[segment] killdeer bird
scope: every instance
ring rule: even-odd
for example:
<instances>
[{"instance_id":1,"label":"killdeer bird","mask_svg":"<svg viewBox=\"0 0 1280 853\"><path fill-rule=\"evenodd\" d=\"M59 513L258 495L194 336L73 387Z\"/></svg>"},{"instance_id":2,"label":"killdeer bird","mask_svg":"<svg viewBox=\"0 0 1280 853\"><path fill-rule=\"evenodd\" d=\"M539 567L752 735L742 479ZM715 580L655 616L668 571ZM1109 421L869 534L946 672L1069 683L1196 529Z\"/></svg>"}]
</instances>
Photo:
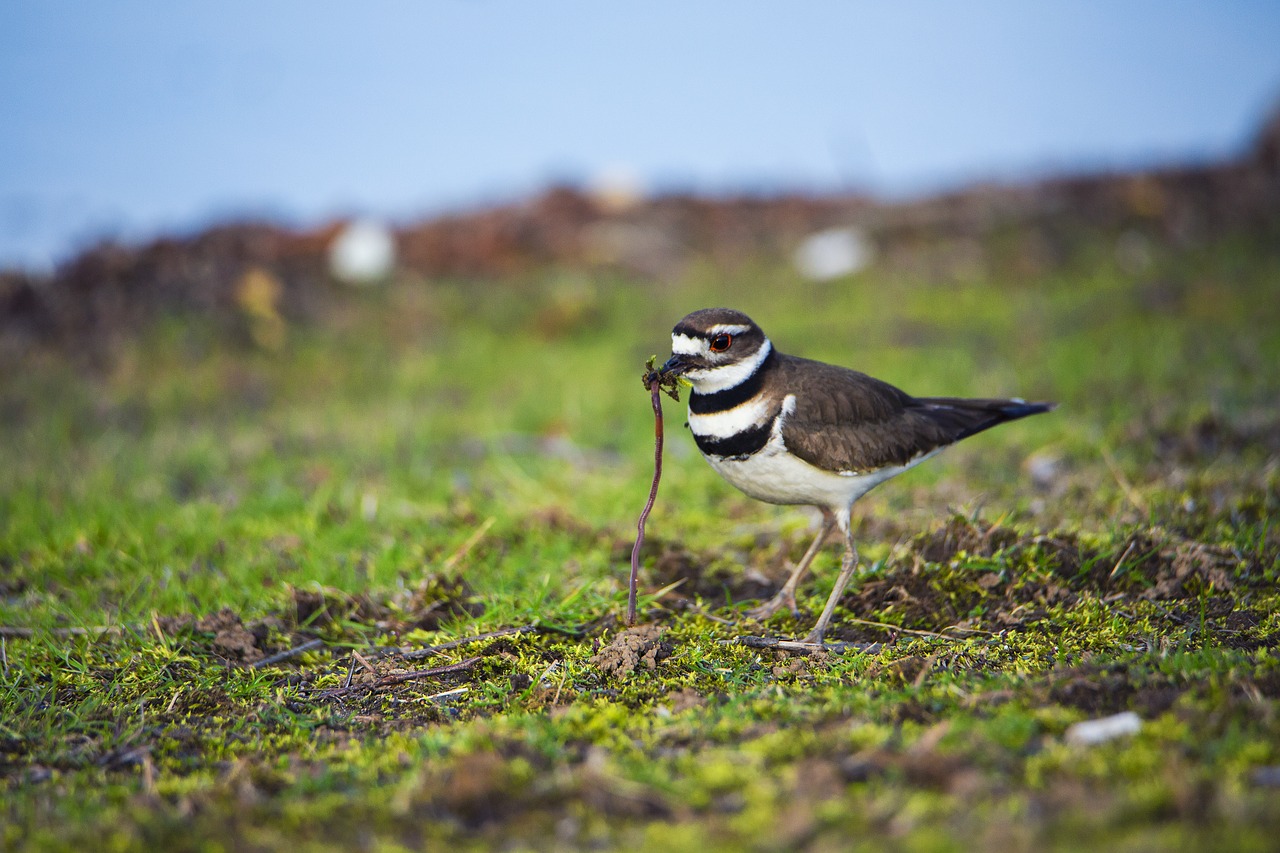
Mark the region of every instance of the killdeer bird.
<instances>
[{"instance_id":1,"label":"killdeer bird","mask_svg":"<svg viewBox=\"0 0 1280 853\"><path fill-rule=\"evenodd\" d=\"M688 425L703 456L723 478L750 497L774 504L815 506L823 512L822 528L777 595L746 614L761 621L785 606L794 611L796 587L833 528L839 528L846 542L841 569L825 607L805 642L820 643L859 558L850 530L851 505L873 487L911 468L955 442L999 424L1053 409L1054 404L1004 399L917 398L863 373L778 352L758 325L740 311L714 307L690 313L673 328L672 355L661 371L686 378L692 387L688 405Z\"/></svg>"}]
</instances>

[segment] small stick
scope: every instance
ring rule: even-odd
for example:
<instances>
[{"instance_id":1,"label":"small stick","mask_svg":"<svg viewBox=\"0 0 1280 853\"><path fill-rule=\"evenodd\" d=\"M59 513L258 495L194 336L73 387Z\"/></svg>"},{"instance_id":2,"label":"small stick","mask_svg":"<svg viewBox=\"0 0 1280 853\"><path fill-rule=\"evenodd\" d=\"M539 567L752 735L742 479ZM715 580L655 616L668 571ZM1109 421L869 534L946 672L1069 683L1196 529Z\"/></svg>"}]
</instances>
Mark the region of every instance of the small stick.
<instances>
[{"instance_id":1,"label":"small stick","mask_svg":"<svg viewBox=\"0 0 1280 853\"><path fill-rule=\"evenodd\" d=\"M379 659L390 656L399 656L406 660L412 660L426 658L447 650L490 639L534 632L543 633L560 633L579 638L583 632L573 630L535 624L500 629L492 632L460 638L431 646L416 648L405 646L363 646L363 654L370 659Z\"/></svg>"},{"instance_id":2,"label":"small stick","mask_svg":"<svg viewBox=\"0 0 1280 853\"><path fill-rule=\"evenodd\" d=\"M341 689L344 690L350 689L357 663L354 654L351 656L349 668Z\"/></svg>"},{"instance_id":3,"label":"small stick","mask_svg":"<svg viewBox=\"0 0 1280 853\"><path fill-rule=\"evenodd\" d=\"M464 660L458 663L440 666L427 669L385 676L373 684L371 688L379 688L402 683L411 680L462 671L470 668L482 659L479 655Z\"/></svg>"},{"instance_id":4,"label":"small stick","mask_svg":"<svg viewBox=\"0 0 1280 853\"><path fill-rule=\"evenodd\" d=\"M347 686L318 690L313 693L316 697L327 699L339 699L361 690L372 692L416 679L464 671L471 668L482 659L479 655L454 664L450 664L432 668L384 676L371 684L356 686Z\"/></svg>"},{"instance_id":5,"label":"small stick","mask_svg":"<svg viewBox=\"0 0 1280 853\"><path fill-rule=\"evenodd\" d=\"M741 636L733 640L720 641L727 644L735 642L751 648L774 649L785 651L838 653L849 650L861 651L870 654L879 652L884 646L880 643L833 642L821 644L752 636Z\"/></svg>"},{"instance_id":6,"label":"small stick","mask_svg":"<svg viewBox=\"0 0 1280 853\"><path fill-rule=\"evenodd\" d=\"M272 665L306 652L324 646L324 641L320 639L313 639L295 647L252 663L251 668L257 669Z\"/></svg>"},{"instance_id":7,"label":"small stick","mask_svg":"<svg viewBox=\"0 0 1280 853\"><path fill-rule=\"evenodd\" d=\"M843 621L881 629L891 632L909 634L917 636L941 639L955 639L945 634L919 629L911 629L896 625L851 617L846 617ZM973 633L974 629L963 629L958 629Z\"/></svg>"},{"instance_id":8,"label":"small stick","mask_svg":"<svg viewBox=\"0 0 1280 853\"><path fill-rule=\"evenodd\" d=\"M386 654L399 654L404 660L411 660L429 657L443 651L472 643L494 638L523 634L540 630L539 626L525 625L463 638L420 649L411 649L400 648L389 650Z\"/></svg>"},{"instance_id":9,"label":"small stick","mask_svg":"<svg viewBox=\"0 0 1280 853\"><path fill-rule=\"evenodd\" d=\"M356 649L352 649L352 654L354 661L360 665L370 674L377 675L376 667L372 664Z\"/></svg>"}]
</instances>

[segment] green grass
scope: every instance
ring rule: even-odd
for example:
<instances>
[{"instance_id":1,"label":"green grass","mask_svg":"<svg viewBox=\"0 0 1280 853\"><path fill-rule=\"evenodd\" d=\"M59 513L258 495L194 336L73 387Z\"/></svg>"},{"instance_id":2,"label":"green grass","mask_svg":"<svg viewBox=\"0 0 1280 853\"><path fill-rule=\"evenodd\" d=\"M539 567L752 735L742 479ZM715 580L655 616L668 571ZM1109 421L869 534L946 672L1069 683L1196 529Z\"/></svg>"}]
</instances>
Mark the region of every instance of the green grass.
<instances>
[{"instance_id":1,"label":"green grass","mask_svg":"<svg viewBox=\"0 0 1280 853\"><path fill-rule=\"evenodd\" d=\"M248 350L201 318L172 319L134 340L97 372L76 372L54 354L35 355L0 381L0 774L4 848L393 850L422 848L899 849L1271 848L1280 818L1280 622L1280 410L1280 253L1242 238L1192 250L1162 250L1141 277L1123 274L1098 236L1062 267L1021 276L994 245L978 278L929 281L883 268L821 286L765 263L729 272L697 267L676 283L652 284L582 273L548 273L510 284L398 280L379 292L333 292L325 321L291 329L281 351ZM839 560L832 546L800 593L801 617L734 626L756 576L780 577L808 544L808 512L757 504L732 491L696 456L679 407L667 401L668 453L642 576L642 619L663 629L648 666L614 674L596 656L620 635L630 543L651 476L652 420L639 375L648 354L665 355L670 326L687 311L719 303L747 310L783 350L854 366L922 395L1013 395L1060 401L1060 410L976 437L867 496L858 506L860 552L871 570L849 588L831 635L877 647L809 657L739 645L739 635L801 636L822 606ZM1089 748L1066 741L1070 724L1127 709L1144 719L1138 734ZM318 639L310 650L262 667L253 662Z\"/></svg>"}]
</instances>

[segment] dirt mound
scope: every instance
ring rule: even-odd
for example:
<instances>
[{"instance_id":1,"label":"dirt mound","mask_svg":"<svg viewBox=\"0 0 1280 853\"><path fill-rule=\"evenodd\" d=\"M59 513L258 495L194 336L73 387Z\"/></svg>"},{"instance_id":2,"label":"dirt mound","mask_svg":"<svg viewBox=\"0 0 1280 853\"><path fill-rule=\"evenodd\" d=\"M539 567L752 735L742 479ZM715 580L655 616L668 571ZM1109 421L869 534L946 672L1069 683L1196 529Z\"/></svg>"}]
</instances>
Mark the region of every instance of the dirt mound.
<instances>
[{"instance_id":1,"label":"dirt mound","mask_svg":"<svg viewBox=\"0 0 1280 853\"><path fill-rule=\"evenodd\" d=\"M608 645L590 659L591 665L607 679L623 679L640 666L653 671L660 661L672 655L674 651L672 644L661 640L664 629L656 625L642 625L627 629L616 635Z\"/></svg>"},{"instance_id":2,"label":"dirt mound","mask_svg":"<svg viewBox=\"0 0 1280 853\"><path fill-rule=\"evenodd\" d=\"M201 617L186 615L158 618L156 624L163 633L171 635L193 633L207 638L208 650L214 655L232 663L252 664L287 647L283 640L284 623L279 617L271 616L245 623L239 614L227 607L215 613Z\"/></svg>"}]
</instances>

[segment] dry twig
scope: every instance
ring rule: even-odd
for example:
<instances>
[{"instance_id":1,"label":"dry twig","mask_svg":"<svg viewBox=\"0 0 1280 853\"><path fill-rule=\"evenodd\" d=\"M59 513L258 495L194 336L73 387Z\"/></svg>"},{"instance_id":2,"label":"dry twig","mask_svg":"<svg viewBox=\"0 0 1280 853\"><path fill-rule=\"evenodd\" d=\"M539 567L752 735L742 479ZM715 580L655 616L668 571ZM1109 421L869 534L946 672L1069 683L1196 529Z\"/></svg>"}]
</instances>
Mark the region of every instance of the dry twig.
<instances>
[{"instance_id":1,"label":"dry twig","mask_svg":"<svg viewBox=\"0 0 1280 853\"><path fill-rule=\"evenodd\" d=\"M317 691L319 696L325 698L340 698L358 691L376 691L412 680L460 672L469 669L482 659L481 656L474 656L459 662L426 669L387 675L368 685L354 685L346 684L342 687Z\"/></svg>"},{"instance_id":2,"label":"dry twig","mask_svg":"<svg viewBox=\"0 0 1280 853\"><path fill-rule=\"evenodd\" d=\"M736 642L742 645L755 648L812 653L819 652L839 653L851 650L873 653L879 652L884 645L880 643L860 643L846 642L814 643L753 636L742 636L735 639L721 642Z\"/></svg>"},{"instance_id":3,"label":"dry twig","mask_svg":"<svg viewBox=\"0 0 1280 853\"><path fill-rule=\"evenodd\" d=\"M324 641L320 639L312 639L295 647L257 661L250 666L255 669L261 668L275 664L320 647L324 647Z\"/></svg>"}]
</instances>

